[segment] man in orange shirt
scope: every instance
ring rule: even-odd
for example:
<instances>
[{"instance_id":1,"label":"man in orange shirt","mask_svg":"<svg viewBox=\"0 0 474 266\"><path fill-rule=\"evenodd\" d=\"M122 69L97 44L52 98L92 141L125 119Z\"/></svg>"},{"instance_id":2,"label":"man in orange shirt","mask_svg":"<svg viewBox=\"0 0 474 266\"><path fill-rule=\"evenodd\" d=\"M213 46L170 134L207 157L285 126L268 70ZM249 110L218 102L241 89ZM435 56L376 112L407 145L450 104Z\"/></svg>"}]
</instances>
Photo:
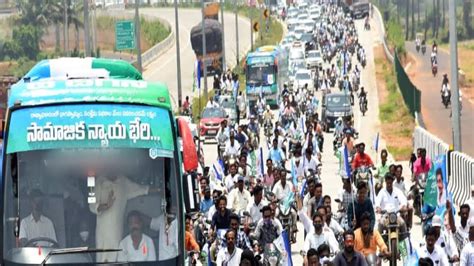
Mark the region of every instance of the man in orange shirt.
<instances>
[{"instance_id":1,"label":"man in orange shirt","mask_svg":"<svg viewBox=\"0 0 474 266\"><path fill-rule=\"evenodd\" d=\"M388 249L380 233L376 230L371 231L370 226L370 215L366 211L361 217L361 227L354 231L355 238L354 243L354 249L362 254L366 257L372 254L376 254L378 249L379 253L385 256L390 256Z\"/></svg>"},{"instance_id":2,"label":"man in orange shirt","mask_svg":"<svg viewBox=\"0 0 474 266\"><path fill-rule=\"evenodd\" d=\"M195 251L199 252L200 250L200 248L194 237L194 235L192 231L192 220L191 216L187 215L185 217L185 245L186 251Z\"/></svg>"}]
</instances>

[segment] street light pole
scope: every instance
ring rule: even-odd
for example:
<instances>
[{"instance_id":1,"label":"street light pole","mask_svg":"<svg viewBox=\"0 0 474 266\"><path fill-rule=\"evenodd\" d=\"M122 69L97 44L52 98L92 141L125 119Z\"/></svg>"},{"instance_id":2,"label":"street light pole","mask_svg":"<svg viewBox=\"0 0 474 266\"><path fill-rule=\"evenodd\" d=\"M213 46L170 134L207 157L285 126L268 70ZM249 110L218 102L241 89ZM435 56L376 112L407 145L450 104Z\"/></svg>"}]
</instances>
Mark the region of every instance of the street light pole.
<instances>
[{"instance_id":1,"label":"street light pole","mask_svg":"<svg viewBox=\"0 0 474 266\"><path fill-rule=\"evenodd\" d=\"M224 73L226 69L226 64L225 47L225 37L224 32L225 34L224 21L224 0L220 0L221 17L222 31L222 57L223 61L222 68L222 72Z\"/></svg>"},{"instance_id":2,"label":"street light pole","mask_svg":"<svg viewBox=\"0 0 474 266\"><path fill-rule=\"evenodd\" d=\"M90 33L89 14L89 0L85 0L83 1L84 17L84 24L83 22L84 27L84 31L85 51L85 55L86 57L90 57L91 56L90 41Z\"/></svg>"},{"instance_id":3,"label":"street light pole","mask_svg":"<svg viewBox=\"0 0 474 266\"><path fill-rule=\"evenodd\" d=\"M135 0L135 35L136 41L137 61L138 72L142 73L142 63L141 50L140 31L140 25L139 8L140 0Z\"/></svg>"},{"instance_id":4,"label":"street light pole","mask_svg":"<svg viewBox=\"0 0 474 266\"><path fill-rule=\"evenodd\" d=\"M177 0L174 0L175 18L175 27L176 47L177 67L177 79L178 99L178 105L179 109L181 108L182 104L182 92L181 75L181 71L180 50L179 30L178 9L178 5Z\"/></svg>"},{"instance_id":5,"label":"street light pole","mask_svg":"<svg viewBox=\"0 0 474 266\"><path fill-rule=\"evenodd\" d=\"M461 152L462 150L461 132L460 113L459 91L458 80L458 57L457 44L456 21L456 11L455 0L451 0L449 3L449 35L450 47L451 81L452 101L451 99L452 107L452 118L453 138L454 150Z\"/></svg>"},{"instance_id":6,"label":"street light pole","mask_svg":"<svg viewBox=\"0 0 474 266\"><path fill-rule=\"evenodd\" d=\"M64 14L64 37L65 41L64 42L65 46L64 47L66 56L69 56L69 35L68 37L69 30L68 23L68 9L67 0L63 0Z\"/></svg>"},{"instance_id":7,"label":"street light pole","mask_svg":"<svg viewBox=\"0 0 474 266\"><path fill-rule=\"evenodd\" d=\"M238 13L237 0L234 1L235 6L234 7L235 11L235 15L236 39L236 65L240 64L239 63L240 58L239 53L239 35L238 18Z\"/></svg>"},{"instance_id":8,"label":"street light pole","mask_svg":"<svg viewBox=\"0 0 474 266\"><path fill-rule=\"evenodd\" d=\"M202 30L202 44L203 48L202 59L203 75L204 81L204 96L207 100L208 95L207 78L207 66L205 58L207 53L206 50L206 43L205 24L205 18L204 11L205 5L204 0L201 0L201 5L202 11L201 9L202 15L202 20L201 24Z\"/></svg>"}]
</instances>

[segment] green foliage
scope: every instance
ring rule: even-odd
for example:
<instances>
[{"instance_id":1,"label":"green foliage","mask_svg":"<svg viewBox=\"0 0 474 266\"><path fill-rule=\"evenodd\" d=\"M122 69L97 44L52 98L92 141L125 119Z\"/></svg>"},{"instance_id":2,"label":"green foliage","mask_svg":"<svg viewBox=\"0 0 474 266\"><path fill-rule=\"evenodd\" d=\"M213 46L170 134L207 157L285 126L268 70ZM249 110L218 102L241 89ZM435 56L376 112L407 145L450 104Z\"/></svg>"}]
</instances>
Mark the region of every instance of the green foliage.
<instances>
[{"instance_id":1,"label":"green foliage","mask_svg":"<svg viewBox=\"0 0 474 266\"><path fill-rule=\"evenodd\" d=\"M141 31L145 38L150 44L150 45L154 45L162 41L167 37L168 37L170 33L170 29L166 26L162 24L159 20L147 20L146 21L144 17L141 17L140 20Z\"/></svg>"},{"instance_id":2,"label":"green foliage","mask_svg":"<svg viewBox=\"0 0 474 266\"><path fill-rule=\"evenodd\" d=\"M405 38L403 28L401 24L396 21L396 19L392 19L386 23L387 37L390 46L394 47L398 53L404 55L406 54L405 45Z\"/></svg>"},{"instance_id":3,"label":"green foliage","mask_svg":"<svg viewBox=\"0 0 474 266\"><path fill-rule=\"evenodd\" d=\"M41 34L35 26L29 25L21 25L13 28L12 36L11 40L5 42L0 50L3 57L2 59L17 59L22 57L26 57L32 60L36 59L39 52L39 39L41 38Z\"/></svg>"}]
</instances>

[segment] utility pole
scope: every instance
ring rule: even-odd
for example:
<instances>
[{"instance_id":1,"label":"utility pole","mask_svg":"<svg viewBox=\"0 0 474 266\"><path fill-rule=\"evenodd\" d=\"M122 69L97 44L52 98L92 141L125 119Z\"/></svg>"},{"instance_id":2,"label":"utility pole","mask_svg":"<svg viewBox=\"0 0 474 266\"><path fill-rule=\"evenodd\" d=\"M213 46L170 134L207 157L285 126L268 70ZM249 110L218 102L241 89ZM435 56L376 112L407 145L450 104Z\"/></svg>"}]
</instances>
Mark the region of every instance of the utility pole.
<instances>
[{"instance_id":1,"label":"utility pole","mask_svg":"<svg viewBox=\"0 0 474 266\"><path fill-rule=\"evenodd\" d=\"M137 60L138 70L141 74L142 72L142 62L141 51L140 32L140 25L139 8L140 0L135 0L135 34L136 42Z\"/></svg>"},{"instance_id":2,"label":"utility pole","mask_svg":"<svg viewBox=\"0 0 474 266\"><path fill-rule=\"evenodd\" d=\"M68 8L67 1L69 0L63 0L64 16L64 39L65 39L64 43L65 55L68 56L69 56L69 38L68 34L69 32L68 13Z\"/></svg>"},{"instance_id":3,"label":"utility pole","mask_svg":"<svg viewBox=\"0 0 474 266\"><path fill-rule=\"evenodd\" d=\"M220 0L221 17L222 31L222 57L223 61L222 68L222 72L224 73L226 69L226 64L225 45L225 37L224 16L224 0Z\"/></svg>"},{"instance_id":4,"label":"utility pole","mask_svg":"<svg viewBox=\"0 0 474 266\"><path fill-rule=\"evenodd\" d=\"M238 18L238 13L237 0L234 1L235 6L234 7L235 11L235 15L236 39L236 65L238 65L240 60L239 51L239 35Z\"/></svg>"},{"instance_id":5,"label":"utility pole","mask_svg":"<svg viewBox=\"0 0 474 266\"><path fill-rule=\"evenodd\" d=\"M449 1L449 30L450 52L451 81L452 101L452 118L453 138L453 142L455 151L462 151L461 131L460 114L459 89L458 82L458 57L457 44L456 21L456 4L454 0Z\"/></svg>"},{"instance_id":6,"label":"utility pole","mask_svg":"<svg viewBox=\"0 0 474 266\"><path fill-rule=\"evenodd\" d=\"M206 99L207 101L208 96L207 77L207 64L205 58L207 53L206 50L206 43L205 24L205 18L204 11L205 5L204 0L201 0L201 4L202 20L201 24L202 30L202 44L203 48L202 59L203 75L204 81L204 96Z\"/></svg>"},{"instance_id":7,"label":"utility pole","mask_svg":"<svg viewBox=\"0 0 474 266\"><path fill-rule=\"evenodd\" d=\"M91 56L90 41L90 33L89 14L89 0L85 0L83 1L84 15L84 24L83 22L84 27L84 31L85 51L85 55L86 57L90 57Z\"/></svg>"},{"instance_id":8,"label":"utility pole","mask_svg":"<svg viewBox=\"0 0 474 266\"><path fill-rule=\"evenodd\" d=\"M175 28L176 46L177 66L177 79L178 99L178 105L179 109L181 109L182 103L182 92L181 75L181 71L180 50L179 30L178 9L178 5L177 0L174 0L175 18Z\"/></svg>"}]
</instances>

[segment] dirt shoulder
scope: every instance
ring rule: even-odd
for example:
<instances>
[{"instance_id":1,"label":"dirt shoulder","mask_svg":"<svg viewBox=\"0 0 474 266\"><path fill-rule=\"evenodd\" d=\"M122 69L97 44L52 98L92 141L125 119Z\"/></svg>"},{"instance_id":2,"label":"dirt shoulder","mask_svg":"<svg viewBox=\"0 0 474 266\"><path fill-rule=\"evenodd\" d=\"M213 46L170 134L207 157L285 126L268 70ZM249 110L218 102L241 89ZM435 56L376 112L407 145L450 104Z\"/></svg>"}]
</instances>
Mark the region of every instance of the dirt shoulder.
<instances>
[{"instance_id":1,"label":"dirt shoulder","mask_svg":"<svg viewBox=\"0 0 474 266\"><path fill-rule=\"evenodd\" d=\"M414 121L403 101L402 96L397 86L395 74L393 68L385 57L383 46L379 45L374 48L377 86L380 110L379 116L381 123L381 129L389 151L393 156L396 161L404 160L408 157L412 150L412 136L415 125ZM407 62L410 63L410 59L408 56Z\"/></svg>"}]
</instances>

